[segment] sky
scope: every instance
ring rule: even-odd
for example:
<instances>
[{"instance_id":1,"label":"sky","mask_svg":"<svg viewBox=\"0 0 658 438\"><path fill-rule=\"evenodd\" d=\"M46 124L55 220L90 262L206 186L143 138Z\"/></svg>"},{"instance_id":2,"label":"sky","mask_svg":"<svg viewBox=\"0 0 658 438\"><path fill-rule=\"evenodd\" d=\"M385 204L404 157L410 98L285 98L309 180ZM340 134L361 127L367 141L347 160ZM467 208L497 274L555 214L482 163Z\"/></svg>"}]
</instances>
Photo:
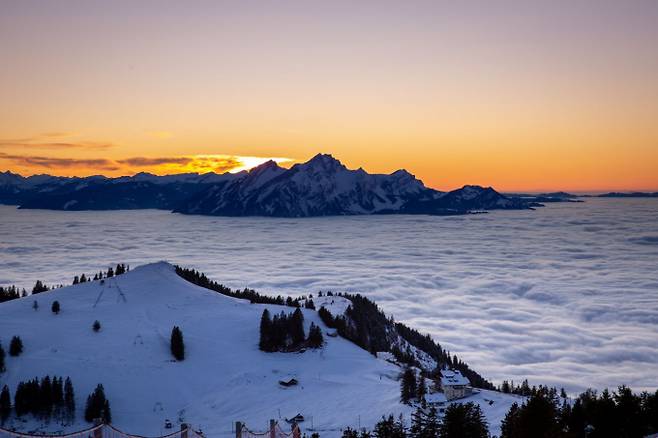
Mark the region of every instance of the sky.
<instances>
[{"instance_id":1,"label":"sky","mask_svg":"<svg viewBox=\"0 0 658 438\"><path fill-rule=\"evenodd\" d=\"M619 1L375 1L350 2L290 1L63 1L0 0L0 169L24 174L91 175L122 175L145 171L161 174L194 171L238 171L274 158L284 166L306 160L319 152L330 153L349 167L386 174L404 167L433 188L450 189L474 183L508 191L576 190L658 190L658 2L653 0Z\"/></svg>"}]
</instances>

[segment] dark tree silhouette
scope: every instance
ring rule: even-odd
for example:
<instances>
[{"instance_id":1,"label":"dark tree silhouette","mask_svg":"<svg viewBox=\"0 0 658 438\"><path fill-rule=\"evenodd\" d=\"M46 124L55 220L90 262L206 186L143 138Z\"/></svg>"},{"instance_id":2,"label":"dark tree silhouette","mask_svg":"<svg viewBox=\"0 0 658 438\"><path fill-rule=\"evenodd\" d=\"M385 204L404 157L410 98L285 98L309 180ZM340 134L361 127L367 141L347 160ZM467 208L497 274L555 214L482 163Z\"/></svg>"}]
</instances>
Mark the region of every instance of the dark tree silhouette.
<instances>
[{"instance_id":1,"label":"dark tree silhouette","mask_svg":"<svg viewBox=\"0 0 658 438\"><path fill-rule=\"evenodd\" d=\"M170 344L171 352L175 359L181 361L185 359L185 349L182 331L180 329L178 326L174 326L171 333Z\"/></svg>"},{"instance_id":2,"label":"dark tree silhouette","mask_svg":"<svg viewBox=\"0 0 658 438\"><path fill-rule=\"evenodd\" d=\"M439 438L489 438L488 426L481 410L480 406L472 402L463 404L451 403L446 409L442 424L439 428Z\"/></svg>"},{"instance_id":3,"label":"dark tree silhouette","mask_svg":"<svg viewBox=\"0 0 658 438\"><path fill-rule=\"evenodd\" d=\"M309 330L308 343L309 347L314 348L321 348L324 342L322 332L319 326L318 326L313 323L312 322Z\"/></svg>"},{"instance_id":4,"label":"dark tree silhouette","mask_svg":"<svg viewBox=\"0 0 658 438\"><path fill-rule=\"evenodd\" d=\"M5 384L0 394L0 422L3 426L9 416L11 412L11 397L8 386Z\"/></svg>"},{"instance_id":5,"label":"dark tree silhouette","mask_svg":"<svg viewBox=\"0 0 658 438\"><path fill-rule=\"evenodd\" d=\"M259 349L268 352L273 351L272 332L273 329L272 322L268 309L264 309L261 317L260 326L260 332Z\"/></svg>"},{"instance_id":6,"label":"dark tree silhouette","mask_svg":"<svg viewBox=\"0 0 658 438\"><path fill-rule=\"evenodd\" d=\"M13 336L10 343L9 352L10 356L14 356L15 357L20 355L23 351L23 344L21 338L18 336Z\"/></svg>"},{"instance_id":7,"label":"dark tree silhouette","mask_svg":"<svg viewBox=\"0 0 658 438\"><path fill-rule=\"evenodd\" d=\"M4 349L2 346L2 344L0 344L0 373L2 373L7 370L6 369L5 362L5 358L6 354Z\"/></svg>"},{"instance_id":8,"label":"dark tree silhouette","mask_svg":"<svg viewBox=\"0 0 658 438\"><path fill-rule=\"evenodd\" d=\"M85 411L85 420L92 423L95 419L99 419L105 423L110 423L111 417L110 405L105 395L103 385L99 383L93 393L88 396Z\"/></svg>"},{"instance_id":9,"label":"dark tree silhouette","mask_svg":"<svg viewBox=\"0 0 658 438\"><path fill-rule=\"evenodd\" d=\"M60 305L58 301L54 301L52 304L51 309L53 313L58 314L59 314L60 310Z\"/></svg>"},{"instance_id":10,"label":"dark tree silhouette","mask_svg":"<svg viewBox=\"0 0 658 438\"><path fill-rule=\"evenodd\" d=\"M409 404L416 396L417 388L415 371L411 368L407 367L402 374L401 383L401 393L400 400L402 403Z\"/></svg>"}]
</instances>

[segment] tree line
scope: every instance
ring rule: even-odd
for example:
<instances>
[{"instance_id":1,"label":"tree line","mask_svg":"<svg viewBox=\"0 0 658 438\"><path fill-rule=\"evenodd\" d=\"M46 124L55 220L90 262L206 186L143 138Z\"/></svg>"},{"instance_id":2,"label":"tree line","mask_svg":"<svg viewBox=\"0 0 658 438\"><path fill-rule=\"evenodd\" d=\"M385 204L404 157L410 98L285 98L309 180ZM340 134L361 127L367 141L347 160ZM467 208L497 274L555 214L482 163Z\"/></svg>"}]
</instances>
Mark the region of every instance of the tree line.
<instances>
[{"instance_id":1,"label":"tree line","mask_svg":"<svg viewBox=\"0 0 658 438\"><path fill-rule=\"evenodd\" d=\"M641 438L658 432L658 391L651 393L645 392L638 394L633 393L629 387L622 386L613 392L604 389L600 394L591 389L584 392L572 402L562 397L558 397L555 389L541 386L522 404L513 404L501 424L501 438Z\"/></svg>"},{"instance_id":2,"label":"tree line","mask_svg":"<svg viewBox=\"0 0 658 438\"><path fill-rule=\"evenodd\" d=\"M260 294L252 289L246 288L242 290L234 290L208 278L205 274L195 270L181 267L176 264L175 270L178 275L184 279L196 285L231 297L248 300L253 304L262 304L283 305L291 307L300 307L304 304L307 307L314 308L312 300L308 300L304 297L293 298L288 296L285 300L281 295L274 297Z\"/></svg>"},{"instance_id":3,"label":"tree line","mask_svg":"<svg viewBox=\"0 0 658 438\"><path fill-rule=\"evenodd\" d=\"M12 406L9 389L5 384L0 395L0 415L3 424L10 415L13 407L15 414L19 417L29 414L42 420L49 421L53 418L59 421L72 422L75 415L75 399L72 381L69 377L64 378L56 376L46 376L41 379L36 378L26 381L22 381L17 385Z\"/></svg>"},{"instance_id":4,"label":"tree line","mask_svg":"<svg viewBox=\"0 0 658 438\"><path fill-rule=\"evenodd\" d=\"M25 288L21 289L14 285L10 286L0 286L0 303L1 303L28 296L27 290ZM129 271L130 269L129 265L121 263L116 265L116 267L110 267L105 271L100 271L93 276L93 280L98 280L112 277L123 274ZM63 287L64 285L50 287L40 280L37 280L31 291L31 295L35 295L41 293L49 291L58 287ZM87 282L92 281L92 277L88 276L84 274L74 276L72 284L74 285Z\"/></svg>"},{"instance_id":5,"label":"tree line","mask_svg":"<svg viewBox=\"0 0 658 438\"><path fill-rule=\"evenodd\" d=\"M462 404L453 403L446 408L443 418L439 418L437 410L434 406L417 408L411 417L411 422L408 427L401 416L396 419L391 415L382 418L371 431L364 429L360 431L349 428L343 431L342 438L489 438L488 424L479 405L471 402Z\"/></svg>"},{"instance_id":6,"label":"tree line","mask_svg":"<svg viewBox=\"0 0 658 438\"><path fill-rule=\"evenodd\" d=\"M73 383L69 377L47 376L40 379L36 378L31 380L19 382L15 392L13 406L9 388L6 384L0 392L0 421L3 425L11 415L12 409L19 418L27 415L31 415L40 420L48 422L54 420L69 424L74 421L76 408ZM112 418L110 405L109 401L105 395L103 385L99 384L87 398L84 414L86 422L92 422L98 419L106 423L110 423Z\"/></svg>"}]
</instances>

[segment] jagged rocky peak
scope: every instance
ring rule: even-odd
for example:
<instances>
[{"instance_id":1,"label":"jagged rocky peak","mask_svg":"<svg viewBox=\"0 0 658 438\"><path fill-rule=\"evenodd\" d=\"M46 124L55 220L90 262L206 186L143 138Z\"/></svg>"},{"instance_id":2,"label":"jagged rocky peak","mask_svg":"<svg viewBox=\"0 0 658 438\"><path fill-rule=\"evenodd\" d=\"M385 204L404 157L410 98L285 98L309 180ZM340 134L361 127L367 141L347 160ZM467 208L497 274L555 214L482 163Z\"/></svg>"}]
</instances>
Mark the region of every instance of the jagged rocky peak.
<instances>
[{"instance_id":1,"label":"jagged rocky peak","mask_svg":"<svg viewBox=\"0 0 658 438\"><path fill-rule=\"evenodd\" d=\"M271 159L259 165L252 168L247 172L250 174L260 174L268 171L282 169L274 160Z\"/></svg>"},{"instance_id":2,"label":"jagged rocky peak","mask_svg":"<svg viewBox=\"0 0 658 438\"><path fill-rule=\"evenodd\" d=\"M345 170L346 168L340 161L335 158L330 154L319 153L313 157L308 162L298 165L301 168L320 171L334 172L338 170Z\"/></svg>"}]
</instances>

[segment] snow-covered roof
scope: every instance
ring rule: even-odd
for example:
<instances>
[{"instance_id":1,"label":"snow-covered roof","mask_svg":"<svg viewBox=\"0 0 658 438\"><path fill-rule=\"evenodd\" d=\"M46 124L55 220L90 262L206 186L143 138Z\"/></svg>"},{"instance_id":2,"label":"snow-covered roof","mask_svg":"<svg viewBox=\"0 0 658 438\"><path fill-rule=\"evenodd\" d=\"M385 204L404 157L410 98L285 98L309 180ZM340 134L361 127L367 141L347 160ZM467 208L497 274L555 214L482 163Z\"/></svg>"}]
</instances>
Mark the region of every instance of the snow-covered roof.
<instances>
[{"instance_id":1,"label":"snow-covered roof","mask_svg":"<svg viewBox=\"0 0 658 438\"><path fill-rule=\"evenodd\" d=\"M451 386L470 385L470 381L457 370L442 370L441 385L444 386Z\"/></svg>"},{"instance_id":2,"label":"snow-covered roof","mask_svg":"<svg viewBox=\"0 0 658 438\"><path fill-rule=\"evenodd\" d=\"M434 393L430 393L425 396L426 402L433 404L435 403L437 404L444 403L448 400L443 392L436 392Z\"/></svg>"}]
</instances>

